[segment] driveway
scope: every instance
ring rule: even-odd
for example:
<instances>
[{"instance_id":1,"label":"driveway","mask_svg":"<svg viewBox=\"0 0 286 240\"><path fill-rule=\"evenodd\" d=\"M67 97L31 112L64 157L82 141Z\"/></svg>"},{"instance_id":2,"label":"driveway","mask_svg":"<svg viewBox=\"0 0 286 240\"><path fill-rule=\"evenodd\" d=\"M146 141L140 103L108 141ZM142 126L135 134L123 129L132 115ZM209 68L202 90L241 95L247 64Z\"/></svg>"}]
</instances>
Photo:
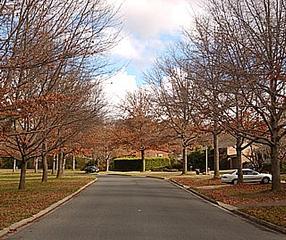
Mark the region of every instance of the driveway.
<instances>
[{"instance_id":1,"label":"driveway","mask_svg":"<svg viewBox=\"0 0 286 240\"><path fill-rule=\"evenodd\" d=\"M143 239L166 240L230 240L285 240L286 236L256 225L200 199L196 196L179 188L168 182L159 179L116 176L111 175L107 176L100 176L97 182L85 190L78 196L47 216L24 228L15 234L8 236L8 239L46 240L50 239L87 240L91 239L100 240L139 240Z\"/></svg>"}]
</instances>

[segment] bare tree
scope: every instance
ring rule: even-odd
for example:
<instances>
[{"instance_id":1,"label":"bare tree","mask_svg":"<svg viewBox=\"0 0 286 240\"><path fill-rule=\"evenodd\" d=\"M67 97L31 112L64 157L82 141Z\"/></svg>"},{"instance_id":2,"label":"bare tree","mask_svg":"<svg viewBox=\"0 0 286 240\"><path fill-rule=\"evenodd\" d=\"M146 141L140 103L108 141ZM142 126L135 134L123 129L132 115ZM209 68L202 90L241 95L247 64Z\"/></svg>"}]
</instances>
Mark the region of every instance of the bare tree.
<instances>
[{"instance_id":1,"label":"bare tree","mask_svg":"<svg viewBox=\"0 0 286 240\"><path fill-rule=\"evenodd\" d=\"M269 146L271 150L271 158L273 179L272 184L272 190L277 191L281 190L279 149L282 137L286 135L285 126L285 114L286 108L285 83L286 37L286 7L284 1L266 0L257 1L251 0L210 0L210 15L215 23L219 26L224 38L231 44L225 45L228 50L236 59L239 64L233 65L229 58L225 58L225 62L222 66L225 72L232 72L232 78L234 74L240 88L239 95L248 105L250 109L256 116L255 124L245 129L237 129L241 136L249 139Z\"/></svg>"},{"instance_id":2,"label":"bare tree","mask_svg":"<svg viewBox=\"0 0 286 240\"><path fill-rule=\"evenodd\" d=\"M142 167L142 171L145 171L145 150L158 148L162 143L161 126L155 116L153 112L149 94L145 89L141 89L134 93L129 93L123 103L119 106L121 110L124 117L121 126L124 133L124 137L121 142L126 145L130 146L134 150L140 151L143 166Z\"/></svg>"},{"instance_id":3,"label":"bare tree","mask_svg":"<svg viewBox=\"0 0 286 240\"><path fill-rule=\"evenodd\" d=\"M222 49L215 34L213 27L207 18L197 18L195 24L195 29L184 31L185 40L181 42L179 46L183 56L181 61L185 64L181 65L185 67L185 71L193 78L196 85L195 89L199 92L200 100L195 102L197 110L199 110L197 119L199 120L201 130L207 133L211 133L213 140L212 140L214 151L214 178L219 178L219 135L223 130L219 123L219 117L221 110L222 103L221 102L219 81L221 82L222 74L218 66L220 65L221 60L220 56Z\"/></svg>"},{"instance_id":4,"label":"bare tree","mask_svg":"<svg viewBox=\"0 0 286 240\"><path fill-rule=\"evenodd\" d=\"M153 100L157 114L168 126L172 131L173 138L180 139L181 143L183 160L184 164L183 169L183 174L187 173L187 148L193 145L197 139L200 133L196 118L198 112L195 104L198 100L198 92L196 91L194 82L191 74L185 70L185 68L181 66L180 59L173 53L171 53L169 58L158 60L153 69L153 70L146 75L147 81L151 84Z\"/></svg>"},{"instance_id":5,"label":"bare tree","mask_svg":"<svg viewBox=\"0 0 286 240\"><path fill-rule=\"evenodd\" d=\"M3 24L0 32L1 36L0 49L0 65L1 85L6 87L1 89L5 98L1 103L2 115L9 120L10 128L3 135L3 147L9 155L14 156L22 162L19 190L25 187L25 176L27 161L37 156L45 156L49 151L48 137L55 136L54 131L63 132L71 132L66 128L76 122L90 119L87 113L93 114L93 110L89 107L92 101L91 92L97 85L89 83L92 78L97 79L105 72L110 71L105 68L107 64L103 55L116 43L117 31L113 31L119 24L115 16L116 12L113 8L101 0L91 1L86 0L76 1L40 0L34 1L26 0L24 1L7 1L5 9L1 4L1 20ZM60 144L64 138L60 137L57 143ZM42 179L46 181L46 175ZM83 118L78 118L84 114Z\"/></svg>"}]
</instances>

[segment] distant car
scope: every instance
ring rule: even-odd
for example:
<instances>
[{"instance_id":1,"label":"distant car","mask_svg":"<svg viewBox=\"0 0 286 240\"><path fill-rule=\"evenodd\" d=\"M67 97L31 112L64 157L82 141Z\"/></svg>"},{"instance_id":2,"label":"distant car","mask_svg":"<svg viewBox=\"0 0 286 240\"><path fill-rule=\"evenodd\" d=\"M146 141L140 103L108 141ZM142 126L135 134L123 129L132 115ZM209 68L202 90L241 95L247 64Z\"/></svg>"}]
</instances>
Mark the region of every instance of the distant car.
<instances>
[{"instance_id":1,"label":"distant car","mask_svg":"<svg viewBox=\"0 0 286 240\"><path fill-rule=\"evenodd\" d=\"M93 166L89 166L85 167L84 171L87 173L98 173L99 172L99 168L97 166L91 165Z\"/></svg>"},{"instance_id":2,"label":"distant car","mask_svg":"<svg viewBox=\"0 0 286 240\"><path fill-rule=\"evenodd\" d=\"M243 182L259 182L263 184L266 184L272 181L272 174L260 173L251 169L242 169L243 177ZM237 184L238 182L238 170L234 170L234 171L228 174L223 174L221 177L221 181L224 183L228 183Z\"/></svg>"}]
</instances>

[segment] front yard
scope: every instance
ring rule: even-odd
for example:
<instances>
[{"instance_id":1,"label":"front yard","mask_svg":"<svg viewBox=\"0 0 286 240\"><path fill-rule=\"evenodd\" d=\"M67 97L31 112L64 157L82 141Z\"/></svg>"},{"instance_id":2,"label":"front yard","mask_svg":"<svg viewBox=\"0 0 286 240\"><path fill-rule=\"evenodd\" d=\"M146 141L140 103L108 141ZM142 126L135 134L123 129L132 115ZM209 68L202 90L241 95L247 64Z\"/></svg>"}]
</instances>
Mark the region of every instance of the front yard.
<instances>
[{"instance_id":1,"label":"front yard","mask_svg":"<svg viewBox=\"0 0 286 240\"><path fill-rule=\"evenodd\" d=\"M49 182L42 184L41 181L41 174L37 174L30 172L28 173L26 183L26 190L22 191L18 190L19 173L12 173L5 171L0 171L0 230L11 225L12 224L23 219L30 217L74 192L95 178L94 175L90 175L79 172L67 172L65 176L61 179L56 179L55 176L49 176Z\"/></svg>"},{"instance_id":2,"label":"front yard","mask_svg":"<svg viewBox=\"0 0 286 240\"><path fill-rule=\"evenodd\" d=\"M219 178L215 180L205 176L201 177L193 176L195 177L174 177L172 180L181 184L188 186L206 196L217 201L237 207L241 211L256 217L262 219L280 226L286 227L286 184L282 183L282 191L278 193L271 192L271 184L264 185L260 184L242 184L236 185L222 184Z\"/></svg>"}]
</instances>

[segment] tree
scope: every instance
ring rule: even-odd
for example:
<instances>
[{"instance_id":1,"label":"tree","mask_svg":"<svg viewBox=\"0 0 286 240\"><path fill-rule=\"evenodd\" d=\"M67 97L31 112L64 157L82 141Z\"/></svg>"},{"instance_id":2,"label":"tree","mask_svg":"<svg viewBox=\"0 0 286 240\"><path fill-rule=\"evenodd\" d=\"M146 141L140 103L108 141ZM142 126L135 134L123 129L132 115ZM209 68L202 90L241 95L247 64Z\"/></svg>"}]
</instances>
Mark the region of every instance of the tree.
<instances>
[{"instance_id":1,"label":"tree","mask_svg":"<svg viewBox=\"0 0 286 240\"><path fill-rule=\"evenodd\" d=\"M82 148L89 149L92 153L92 157L95 162L97 162L98 166L101 168L105 167L106 171L109 171L109 166L110 161L114 155L116 150L119 146L121 141L118 136L116 125L116 120L105 120L100 122L95 123L93 127L88 129L88 131L84 132L79 139L78 143Z\"/></svg>"},{"instance_id":2,"label":"tree","mask_svg":"<svg viewBox=\"0 0 286 240\"><path fill-rule=\"evenodd\" d=\"M99 85L91 84L92 77L98 79L105 72L110 71L104 68L108 65L103 55L116 43L117 32L113 31L117 26L116 12L112 7L100 0L92 1L85 0L64 2L56 0L44 0L5 2L5 8L1 6L1 20L3 24L0 30L0 65L1 85L6 86L2 90L5 101L1 101L2 117L4 115L6 130L3 135L3 142L2 146L9 155L13 156L22 162L19 190L25 187L25 176L27 161L41 155L44 158L48 152L63 141L62 132L69 133L71 129L68 129L74 122L86 120L88 111L92 114L92 109L88 107L92 101L90 91ZM55 132L61 133L57 143L51 148L48 143L49 137L56 136ZM80 114L85 114L85 118L79 119ZM43 175L44 182L47 179Z\"/></svg>"},{"instance_id":3,"label":"tree","mask_svg":"<svg viewBox=\"0 0 286 240\"><path fill-rule=\"evenodd\" d=\"M242 0L223 0L225 1L212 0L210 6L210 14L215 24L217 24L223 34L223 38L229 43L224 46L236 58L240 65L233 65L228 57L224 59L223 70L236 76L237 85L241 86L239 95L247 102L250 110L254 112L257 118L256 124L247 129L237 129L240 134L246 138L269 146L271 150L271 158L273 179L272 184L272 191L278 191L281 189L280 176L280 169L279 148L281 140L286 133L285 128L285 115L286 105L285 98L285 69L286 49L285 45L286 23L286 7L283 1L266 0L258 1Z\"/></svg>"},{"instance_id":4,"label":"tree","mask_svg":"<svg viewBox=\"0 0 286 240\"><path fill-rule=\"evenodd\" d=\"M221 106L223 106L221 95L220 84L219 84L223 76L220 70L221 56L223 50L214 30L206 17L201 19L197 18L196 20L195 31L184 30L184 34L187 41L183 41L180 45L184 58L182 61L186 71L188 72L189 76L195 75L193 78L196 84L196 88L200 95L200 101L196 101L197 105L196 107L199 111L199 118L201 130L212 134L214 153L214 178L219 178L219 135L223 130L219 122L219 116L221 112Z\"/></svg>"},{"instance_id":5,"label":"tree","mask_svg":"<svg viewBox=\"0 0 286 240\"><path fill-rule=\"evenodd\" d=\"M121 111L122 109L123 119L119 123L120 128L123 135L117 137L121 138L121 143L128 146L137 151L140 151L143 165L142 171L145 171L145 149L151 149L158 148L162 144L161 125L154 116L150 100L150 96L146 90L142 89L134 93L129 93L126 98L124 102L120 106Z\"/></svg>"},{"instance_id":6,"label":"tree","mask_svg":"<svg viewBox=\"0 0 286 240\"><path fill-rule=\"evenodd\" d=\"M200 133L199 128L197 125L198 122L196 118L198 112L195 104L199 98L198 93L195 88L194 82L191 74L185 70L185 68L181 66L180 59L176 55L171 53L170 58L158 60L153 69L153 70L146 75L147 80L151 86L154 105L156 109L157 114L167 125L172 131L172 137L175 138L180 139L181 143L183 160L184 164L183 171L184 175L187 171L187 156L186 152L188 147L192 146L196 141Z\"/></svg>"}]
</instances>

